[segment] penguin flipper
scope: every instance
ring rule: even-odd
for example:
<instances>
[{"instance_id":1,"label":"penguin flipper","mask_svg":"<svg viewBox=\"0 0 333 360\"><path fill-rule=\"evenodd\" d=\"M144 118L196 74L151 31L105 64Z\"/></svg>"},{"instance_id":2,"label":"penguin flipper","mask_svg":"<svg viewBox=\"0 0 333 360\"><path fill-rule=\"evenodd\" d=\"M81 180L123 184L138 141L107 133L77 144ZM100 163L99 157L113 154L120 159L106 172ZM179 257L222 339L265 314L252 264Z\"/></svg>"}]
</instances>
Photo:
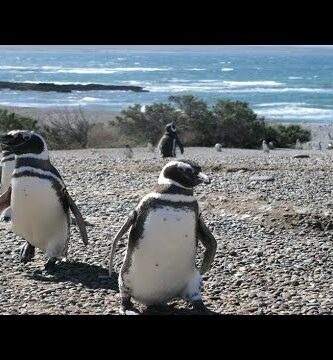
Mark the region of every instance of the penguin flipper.
<instances>
[{"instance_id":1,"label":"penguin flipper","mask_svg":"<svg viewBox=\"0 0 333 360\"><path fill-rule=\"evenodd\" d=\"M0 197L0 213L5 209L9 207L10 206L11 196L11 187L10 185L6 192L3 193Z\"/></svg>"},{"instance_id":2,"label":"penguin flipper","mask_svg":"<svg viewBox=\"0 0 333 360\"><path fill-rule=\"evenodd\" d=\"M199 218L198 219L198 238L201 242L205 248L205 250L202 264L200 269L200 273L203 274L208 271L214 259L217 247L217 243L213 235L205 224L200 214Z\"/></svg>"},{"instance_id":3,"label":"penguin flipper","mask_svg":"<svg viewBox=\"0 0 333 360\"><path fill-rule=\"evenodd\" d=\"M65 196L70 208L74 215L76 219L77 224L79 228L80 233L82 240L85 245L88 245L88 237L84 220L80 211L66 189L64 189L64 196Z\"/></svg>"},{"instance_id":4,"label":"penguin flipper","mask_svg":"<svg viewBox=\"0 0 333 360\"><path fill-rule=\"evenodd\" d=\"M135 222L137 217L137 212L134 210L123 225L116 235L113 241L109 259L109 276L111 276L113 271L113 261L115 253L117 243L121 238L129 229Z\"/></svg>"}]
</instances>

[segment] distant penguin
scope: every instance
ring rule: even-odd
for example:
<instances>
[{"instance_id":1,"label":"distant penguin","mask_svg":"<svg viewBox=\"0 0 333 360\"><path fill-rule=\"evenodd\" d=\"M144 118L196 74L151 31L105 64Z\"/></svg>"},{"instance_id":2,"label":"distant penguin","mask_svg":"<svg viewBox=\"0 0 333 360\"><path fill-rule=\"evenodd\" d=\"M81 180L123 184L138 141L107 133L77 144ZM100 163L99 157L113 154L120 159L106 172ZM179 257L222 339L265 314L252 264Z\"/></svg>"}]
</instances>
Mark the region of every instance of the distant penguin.
<instances>
[{"instance_id":1,"label":"distant penguin","mask_svg":"<svg viewBox=\"0 0 333 360\"><path fill-rule=\"evenodd\" d=\"M160 141L158 145L158 148L160 152L160 154L162 158L171 157L176 157L176 146L178 146L182 155L184 152L184 148L178 136L176 126L174 121L168 124L167 124L165 128L165 132Z\"/></svg>"},{"instance_id":2,"label":"distant penguin","mask_svg":"<svg viewBox=\"0 0 333 360\"><path fill-rule=\"evenodd\" d=\"M218 143L216 144L215 145L215 149L217 152L221 152L222 150L222 144Z\"/></svg>"},{"instance_id":3,"label":"distant penguin","mask_svg":"<svg viewBox=\"0 0 333 360\"><path fill-rule=\"evenodd\" d=\"M5 193L8 189L10 185L11 177L15 167L15 156L13 152L8 149L7 149L5 145L2 146L3 151L2 152L1 165L2 169L1 176L1 193ZM5 221L9 221L11 218L11 211L10 207L7 207L2 213L0 218L4 220Z\"/></svg>"},{"instance_id":4,"label":"distant penguin","mask_svg":"<svg viewBox=\"0 0 333 360\"><path fill-rule=\"evenodd\" d=\"M87 245L88 239L84 222L81 214L73 200L70 196L59 173L50 162L46 143L42 137L33 131L23 130L16 130L0 136L0 144L3 144L15 154L15 167L8 190L0 198L0 211L11 205L12 216L11 221L12 229L15 234L23 237L27 241L20 251L20 261L26 263L34 257L35 247L44 251L49 259L44 267L48 272L53 273L55 269L55 264L58 258L66 257L70 233L70 220L69 209L71 209L76 218L83 242Z\"/></svg>"},{"instance_id":5,"label":"distant penguin","mask_svg":"<svg viewBox=\"0 0 333 360\"><path fill-rule=\"evenodd\" d=\"M151 140L148 140L147 147L147 151L149 152L153 152L151 153L155 152L155 150L153 144Z\"/></svg>"},{"instance_id":6,"label":"distant penguin","mask_svg":"<svg viewBox=\"0 0 333 360\"><path fill-rule=\"evenodd\" d=\"M275 148L274 143L275 142L271 141L268 143L268 147L270 150L274 150Z\"/></svg>"},{"instance_id":7,"label":"distant penguin","mask_svg":"<svg viewBox=\"0 0 333 360\"><path fill-rule=\"evenodd\" d=\"M318 142L318 150L322 150L322 147L321 142Z\"/></svg>"},{"instance_id":8,"label":"distant penguin","mask_svg":"<svg viewBox=\"0 0 333 360\"><path fill-rule=\"evenodd\" d=\"M120 313L125 314L132 314L136 312L131 302L132 298L145 305L158 305L163 304L175 298L180 297L192 303L196 309L206 310L201 297L201 277L210 267L214 259L217 245L215 238L206 226L200 213L197 201L193 196L193 188L202 182L210 184L210 179L201 170L200 166L192 161L184 160L172 161L165 165L160 174L158 182L151 192L144 196L117 234L113 242L110 257L109 270L111 275L113 271L113 259L118 240L130 229L127 252L119 276L119 283L121 298L121 306ZM198 244L198 239L206 249L200 271L196 269L195 261Z\"/></svg>"},{"instance_id":9,"label":"distant penguin","mask_svg":"<svg viewBox=\"0 0 333 360\"><path fill-rule=\"evenodd\" d=\"M328 142L327 148L328 150L332 150L333 149L333 145L331 141L329 144Z\"/></svg>"},{"instance_id":10,"label":"distant penguin","mask_svg":"<svg viewBox=\"0 0 333 360\"><path fill-rule=\"evenodd\" d=\"M129 159L133 158L133 151L131 147L129 146L131 145L126 144L128 145L125 145L124 153L125 157Z\"/></svg>"},{"instance_id":11,"label":"distant penguin","mask_svg":"<svg viewBox=\"0 0 333 360\"><path fill-rule=\"evenodd\" d=\"M262 149L264 153L269 153L269 151L270 151L268 146L265 139L264 141L263 139L262 145Z\"/></svg>"},{"instance_id":12,"label":"distant penguin","mask_svg":"<svg viewBox=\"0 0 333 360\"><path fill-rule=\"evenodd\" d=\"M300 150L302 149L302 144L298 138L295 145L295 149Z\"/></svg>"}]
</instances>

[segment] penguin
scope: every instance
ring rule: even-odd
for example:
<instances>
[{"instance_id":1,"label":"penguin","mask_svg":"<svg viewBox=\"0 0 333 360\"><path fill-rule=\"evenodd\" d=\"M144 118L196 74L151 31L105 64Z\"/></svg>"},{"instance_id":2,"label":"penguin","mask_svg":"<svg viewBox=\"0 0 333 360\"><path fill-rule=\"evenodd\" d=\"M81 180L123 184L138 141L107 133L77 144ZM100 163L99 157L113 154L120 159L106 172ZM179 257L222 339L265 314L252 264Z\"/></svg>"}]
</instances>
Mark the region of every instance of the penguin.
<instances>
[{"instance_id":1,"label":"penguin","mask_svg":"<svg viewBox=\"0 0 333 360\"><path fill-rule=\"evenodd\" d=\"M128 239L127 251L119 275L119 285L121 297L120 313L126 315L139 313L132 305L131 298L148 306L163 305L172 299L180 297L191 303L195 309L204 312L208 311L202 300L201 293L201 275L207 272L213 262L217 246L216 240L205 224L199 209L198 203L193 194L193 188L202 183L210 184L210 178L203 173L200 166L196 162L185 160L167 162L162 170L157 183L150 193L143 197L114 238L110 254L109 271L110 277L113 272L113 260L117 243L122 236L131 228ZM202 264L199 271L196 267L195 260L198 244L198 239L204 245L205 251Z\"/></svg>"},{"instance_id":2,"label":"penguin","mask_svg":"<svg viewBox=\"0 0 333 360\"><path fill-rule=\"evenodd\" d=\"M6 145L3 145L2 148L1 169L2 167L1 176L1 193L5 193L8 189L10 185L10 183L11 177L15 167L15 157L14 153L7 148ZM4 220L5 221L10 221L11 217L11 209L9 205L2 213L0 218Z\"/></svg>"},{"instance_id":3,"label":"penguin","mask_svg":"<svg viewBox=\"0 0 333 360\"><path fill-rule=\"evenodd\" d=\"M125 157L130 159L133 158L133 151L131 147L129 146L131 145L126 144L128 145L125 145L124 153Z\"/></svg>"},{"instance_id":4,"label":"penguin","mask_svg":"<svg viewBox=\"0 0 333 360\"><path fill-rule=\"evenodd\" d=\"M298 138L296 141L295 148L295 149L300 150L302 149L302 144Z\"/></svg>"},{"instance_id":5,"label":"penguin","mask_svg":"<svg viewBox=\"0 0 333 360\"><path fill-rule=\"evenodd\" d=\"M271 141L268 143L268 147L270 150L274 150L275 148L274 143L275 142Z\"/></svg>"},{"instance_id":6,"label":"penguin","mask_svg":"<svg viewBox=\"0 0 333 360\"><path fill-rule=\"evenodd\" d=\"M176 157L176 147L177 145L180 149L181 154L185 153L184 152L184 148L183 145L179 139L177 132L176 126L174 121L166 125L164 134L160 140L158 147L160 154L162 158L171 157Z\"/></svg>"},{"instance_id":7,"label":"penguin","mask_svg":"<svg viewBox=\"0 0 333 360\"><path fill-rule=\"evenodd\" d=\"M151 140L148 140L147 145L147 152L153 152L151 153L155 152L155 150L153 144Z\"/></svg>"},{"instance_id":8,"label":"penguin","mask_svg":"<svg viewBox=\"0 0 333 360\"><path fill-rule=\"evenodd\" d=\"M88 242L88 237L82 215L68 192L60 174L50 162L46 142L39 134L28 130L15 130L0 136L0 143L10 149L15 155L15 167L13 171L9 188L0 198L0 211L10 205L12 214L11 223L13 232L17 235L22 236L26 241L20 252L20 262L27 263L33 259L36 247L45 252L49 259L45 265L46 272L53 273L55 269L55 265L58 258L66 257L70 233L70 208L76 218L82 239L86 246Z\"/></svg>"},{"instance_id":9,"label":"penguin","mask_svg":"<svg viewBox=\"0 0 333 360\"><path fill-rule=\"evenodd\" d=\"M222 144L218 143L216 144L215 145L215 149L217 152L221 152L222 150Z\"/></svg>"},{"instance_id":10,"label":"penguin","mask_svg":"<svg viewBox=\"0 0 333 360\"><path fill-rule=\"evenodd\" d=\"M268 151L270 151L268 146L266 140L263 140L262 144L262 148L263 152L268 153L270 152Z\"/></svg>"}]
</instances>

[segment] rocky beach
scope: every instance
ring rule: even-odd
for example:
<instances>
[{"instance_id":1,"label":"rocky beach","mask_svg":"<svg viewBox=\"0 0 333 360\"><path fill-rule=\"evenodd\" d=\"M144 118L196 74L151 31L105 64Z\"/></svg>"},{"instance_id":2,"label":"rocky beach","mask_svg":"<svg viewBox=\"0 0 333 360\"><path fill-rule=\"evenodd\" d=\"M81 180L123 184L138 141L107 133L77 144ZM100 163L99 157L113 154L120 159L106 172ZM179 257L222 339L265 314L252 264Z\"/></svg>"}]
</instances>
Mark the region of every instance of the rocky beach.
<instances>
[{"instance_id":1,"label":"rocky beach","mask_svg":"<svg viewBox=\"0 0 333 360\"><path fill-rule=\"evenodd\" d=\"M206 223L217 239L218 249L213 266L203 277L203 299L212 312L220 314L333 314L332 237L332 165L333 151L321 150L304 150L280 149L272 150L267 154L259 150L223 149L219 153L213 148L185 148L184 158L196 160L213 180L210 185L200 185L194 191ZM64 151L51 151L51 157L54 164L60 171L69 191L88 222L89 245L85 247L81 241L77 227L72 225L68 260L59 264L55 275L46 275L42 270L45 260L44 254L37 250L35 260L25 265L19 263L19 250L24 241L10 231L10 225L4 222L0 223L0 261L1 265L0 288L0 314L117 314L120 300L116 275L110 278L108 274L108 259L112 239L129 213L156 182L160 171L167 160L159 159L157 153L149 153L145 148L134 148L134 159L126 159L122 149L95 149ZM157 313L170 315L195 314L182 300L170 302L169 308ZM117 247L115 266L118 273L124 256L127 241L125 236ZM151 314L143 306L137 305L143 314ZM202 253L201 248L198 255L198 263ZM294 158L301 154L309 157Z\"/></svg>"}]
</instances>

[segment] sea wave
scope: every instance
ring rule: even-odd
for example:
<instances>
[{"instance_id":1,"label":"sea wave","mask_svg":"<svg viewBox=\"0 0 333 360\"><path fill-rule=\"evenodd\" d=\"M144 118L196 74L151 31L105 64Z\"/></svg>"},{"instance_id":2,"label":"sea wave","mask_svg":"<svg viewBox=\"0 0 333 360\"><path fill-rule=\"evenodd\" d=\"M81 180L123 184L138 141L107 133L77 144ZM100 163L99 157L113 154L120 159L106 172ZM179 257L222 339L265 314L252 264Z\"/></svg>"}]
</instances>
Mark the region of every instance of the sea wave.
<instances>
[{"instance_id":1,"label":"sea wave","mask_svg":"<svg viewBox=\"0 0 333 360\"><path fill-rule=\"evenodd\" d=\"M224 72L234 71L234 68L222 68L221 71Z\"/></svg>"},{"instance_id":2,"label":"sea wave","mask_svg":"<svg viewBox=\"0 0 333 360\"><path fill-rule=\"evenodd\" d=\"M261 81L226 81L222 82L227 86L236 87L243 87L262 86L280 86L285 85L284 83L273 81L268 80L265 80Z\"/></svg>"},{"instance_id":3,"label":"sea wave","mask_svg":"<svg viewBox=\"0 0 333 360\"><path fill-rule=\"evenodd\" d=\"M183 70L192 71L205 71L208 69L202 68L188 68L190 69L185 69Z\"/></svg>"},{"instance_id":4,"label":"sea wave","mask_svg":"<svg viewBox=\"0 0 333 360\"><path fill-rule=\"evenodd\" d=\"M308 105L307 103L303 102L275 102L271 103L261 103L254 105L257 107L268 107L285 106L297 106Z\"/></svg>"},{"instance_id":5,"label":"sea wave","mask_svg":"<svg viewBox=\"0 0 333 360\"><path fill-rule=\"evenodd\" d=\"M197 84L192 84L170 85L151 86L147 85L145 88L151 92L188 92L190 91L208 93L286 93L290 92L309 93L333 93L333 89L323 88L312 88L272 87L256 87L248 88L240 86L241 87L233 86L235 87L230 86L216 85L208 84L211 86L195 83Z\"/></svg>"},{"instance_id":6,"label":"sea wave","mask_svg":"<svg viewBox=\"0 0 333 360\"><path fill-rule=\"evenodd\" d=\"M45 66L37 67L29 66L31 67L17 66L0 66L0 71L15 72L25 72L29 73L33 72L48 73L65 73L88 74L110 74L118 72L146 72L169 71L174 69L170 67L163 68L157 67L116 67L112 68L108 67L85 67L69 68L58 66Z\"/></svg>"},{"instance_id":7,"label":"sea wave","mask_svg":"<svg viewBox=\"0 0 333 360\"><path fill-rule=\"evenodd\" d=\"M283 119L302 119L307 120L311 119L326 120L333 120L333 109L329 109L315 108L299 106L284 106L268 109L253 109L257 114L265 116L270 118Z\"/></svg>"}]
</instances>

